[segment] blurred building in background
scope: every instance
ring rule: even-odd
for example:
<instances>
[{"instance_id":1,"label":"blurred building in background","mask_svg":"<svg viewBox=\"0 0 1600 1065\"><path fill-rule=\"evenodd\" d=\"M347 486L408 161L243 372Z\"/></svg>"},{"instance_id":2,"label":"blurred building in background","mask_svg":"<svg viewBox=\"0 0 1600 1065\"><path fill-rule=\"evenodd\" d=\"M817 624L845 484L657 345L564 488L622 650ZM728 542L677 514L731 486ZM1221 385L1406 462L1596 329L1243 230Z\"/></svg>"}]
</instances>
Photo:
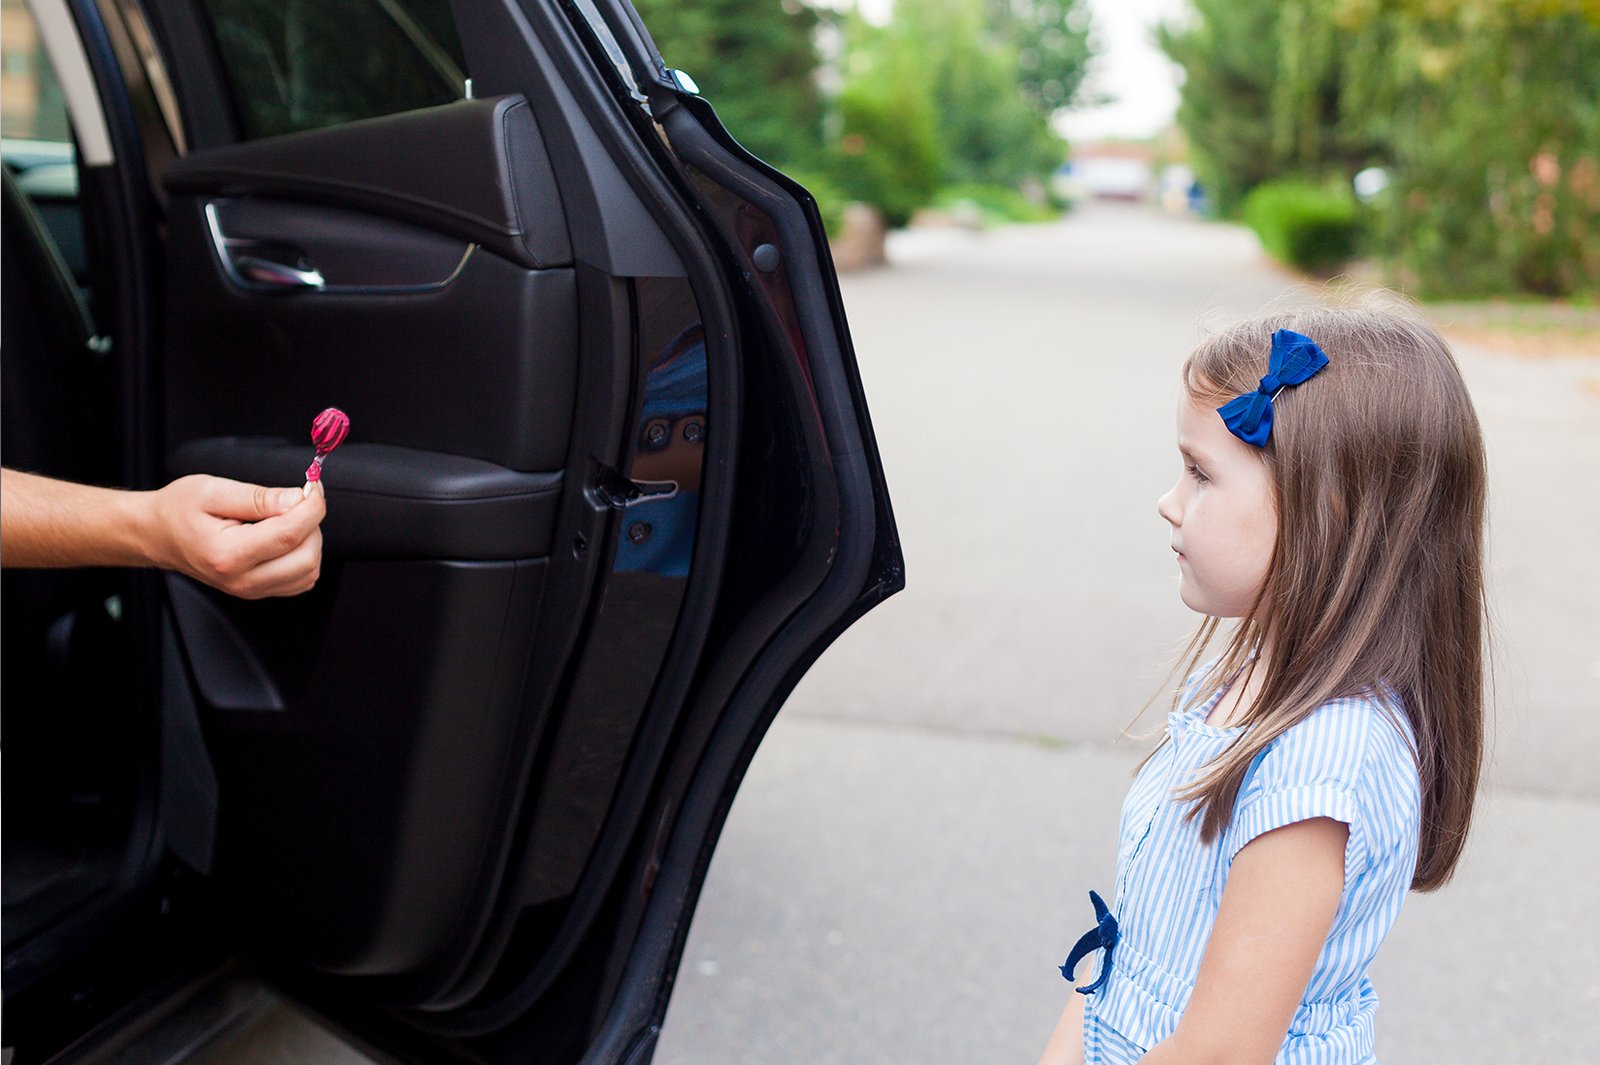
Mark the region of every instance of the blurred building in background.
<instances>
[{"instance_id":1,"label":"blurred building in background","mask_svg":"<svg viewBox=\"0 0 1600 1065\"><path fill-rule=\"evenodd\" d=\"M1070 161L1058 170L1055 179L1057 193L1069 201L1090 199L1138 202L1150 199L1155 189L1154 151L1147 143L1101 142L1073 146Z\"/></svg>"}]
</instances>

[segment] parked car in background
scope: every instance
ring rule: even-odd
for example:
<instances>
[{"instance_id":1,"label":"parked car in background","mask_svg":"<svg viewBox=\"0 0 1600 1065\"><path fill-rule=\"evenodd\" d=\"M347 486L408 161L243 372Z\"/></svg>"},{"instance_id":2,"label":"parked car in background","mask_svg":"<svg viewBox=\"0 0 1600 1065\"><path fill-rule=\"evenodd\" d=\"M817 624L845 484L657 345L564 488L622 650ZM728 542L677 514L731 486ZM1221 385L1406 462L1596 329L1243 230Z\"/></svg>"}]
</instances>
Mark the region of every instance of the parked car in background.
<instances>
[{"instance_id":1,"label":"parked car in background","mask_svg":"<svg viewBox=\"0 0 1600 1065\"><path fill-rule=\"evenodd\" d=\"M70 139L28 134L5 142L3 461L39 473L148 488L196 471L271 484L299 484L313 414L337 404L353 419L351 437L328 464L324 568L316 589L295 599L243 603L178 577L142 572L4 572L4 1043L9 1062L163 1060L201 1049L257 1000L241 989L262 981L388 1062L648 1062L696 898L736 785L781 702L828 642L903 583L898 540L822 225L805 191L744 152L658 52L625 0L560 5L498 0L96 0L6 0L6 51L50 60L31 102L70 116Z\"/></svg>"}]
</instances>

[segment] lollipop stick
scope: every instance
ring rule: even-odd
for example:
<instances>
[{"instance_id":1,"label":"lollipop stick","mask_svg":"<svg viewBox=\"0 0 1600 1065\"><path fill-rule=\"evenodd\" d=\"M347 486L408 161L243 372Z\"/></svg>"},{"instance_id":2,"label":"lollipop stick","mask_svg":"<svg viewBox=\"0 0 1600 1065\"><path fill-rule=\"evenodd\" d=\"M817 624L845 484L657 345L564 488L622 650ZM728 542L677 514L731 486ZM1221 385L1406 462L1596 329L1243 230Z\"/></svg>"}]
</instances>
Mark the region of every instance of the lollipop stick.
<instances>
[{"instance_id":1,"label":"lollipop stick","mask_svg":"<svg viewBox=\"0 0 1600 1065\"><path fill-rule=\"evenodd\" d=\"M322 467L326 454L317 454L306 472L307 480L303 489L303 497L309 497L314 485L320 482Z\"/></svg>"}]
</instances>

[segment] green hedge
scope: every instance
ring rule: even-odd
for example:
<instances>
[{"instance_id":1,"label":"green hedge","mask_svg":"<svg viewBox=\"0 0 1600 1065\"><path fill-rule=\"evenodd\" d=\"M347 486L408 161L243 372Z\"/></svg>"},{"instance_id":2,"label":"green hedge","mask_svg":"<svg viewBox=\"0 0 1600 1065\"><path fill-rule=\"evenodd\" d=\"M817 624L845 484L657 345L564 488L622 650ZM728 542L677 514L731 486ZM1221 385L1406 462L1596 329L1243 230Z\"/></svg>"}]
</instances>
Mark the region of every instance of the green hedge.
<instances>
[{"instance_id":1,"label":"green hedge","mask_svg":"<svg viewBox=\"0 0 1600 1065\"><path fill-rule=\"evenodd\" d=\"M1306 270L1318 270L1339 265L1356 254L1361 240L1361 221L1352 196L1300 181L1277 181L1259 185L1245 199L1242 213L1244 221L1253 229L1269 254L1287 264Z\"/></svg>"},{"instance_id":2,"label":"green hedge","mask_svg":"<svg viewBox=\"0 0 1600 1065\"><path fill-rule=\"evenodd\" d=\"M842 128L838 149L829 170L842 195L878 207L890 228L905 227L914 211L928 203L936 190L941 163L933 106L924 88L910 78L883 82L860 81L846 85L835 101Z\"/></svg>"}]
</instances>

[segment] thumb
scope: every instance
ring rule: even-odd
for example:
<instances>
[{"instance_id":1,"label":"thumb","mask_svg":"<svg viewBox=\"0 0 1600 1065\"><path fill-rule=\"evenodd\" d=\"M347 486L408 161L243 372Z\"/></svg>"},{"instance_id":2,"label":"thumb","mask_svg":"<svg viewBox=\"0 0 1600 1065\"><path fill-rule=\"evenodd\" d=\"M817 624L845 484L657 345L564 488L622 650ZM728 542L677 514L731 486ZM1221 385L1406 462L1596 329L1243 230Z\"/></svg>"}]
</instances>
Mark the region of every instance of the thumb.
<instances>
[{"instance_id":1,"label":"thumb","mask_svg":"<svg viewBox=\"0 0 1600 1065\"><path fill-rule=\"evenodd\" d=\"M273 488L216 477L210 487L207 509L216 516L244 521L256 521L282 514L304 500L303 491L297 488Z\"/></svg>"},{"instance_id":2,"label":"thumb","mask_svg":"<svg viewBox=\"0 0 1600 1065\"><path fill-rule=\"evenodd\" d=\"M263 513L262 517L268 517L283 513L293 508L304 501L306 496L302 488L269 488L264 490L269 502L269 507Z\"/></svg>"}]
</instances>

